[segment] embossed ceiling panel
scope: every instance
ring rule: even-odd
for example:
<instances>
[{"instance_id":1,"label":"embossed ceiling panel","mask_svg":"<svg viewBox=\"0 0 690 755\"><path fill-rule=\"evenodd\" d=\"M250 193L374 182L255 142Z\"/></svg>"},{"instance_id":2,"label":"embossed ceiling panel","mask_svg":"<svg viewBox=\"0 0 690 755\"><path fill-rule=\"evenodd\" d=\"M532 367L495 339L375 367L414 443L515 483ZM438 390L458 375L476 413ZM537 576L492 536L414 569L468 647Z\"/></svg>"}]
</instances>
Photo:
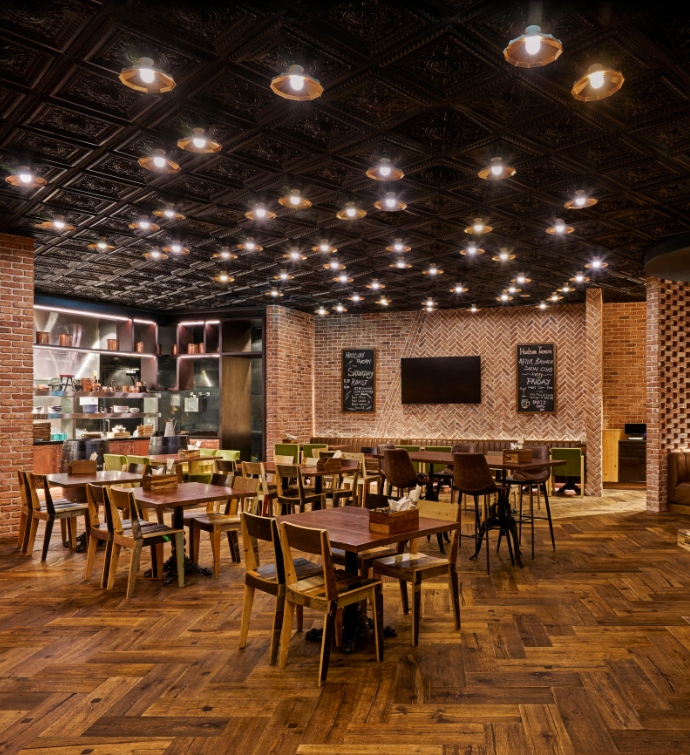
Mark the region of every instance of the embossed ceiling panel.
<instances>
[{"instance_id":1,"label":"embossed ceiling panel","mask_svg":"<svg viewBox=\"0 0 690 755\"><path fill-rule=\"evenodd\" d=\"M643 254L662 238L690 230L690 42L690 11L612 3L510 2L495 0L285 0L245 2L34 0L0 4L0 155L6 172L26 163L49 182L45 188L18 191L3 181L0 187L0 229L33 235L36 242L36 287L43 292L170 310L262 305L272 300L265 293L275 284L283 291L279 303L309 311L341 301L352 311L377 309L377 295L365 286L378 277L394 309L417 308L430 295L443 307L472 303L490 307L519 271L533 279L509 305L537 304L596 256L604 257L609 267L591 276L610 302L644 298ZM513 68L502 59L505 44L534 22L563 41L564 52L553 65L529 70ZM573 83L594 62L621 68L626 80L620 92L601 102L579 103L569 94ZM270 77L297 62L324 83L323 97L307 103L284 101L269 90ZM177 87L165 96L137 93L118 82L119 71L144 55L175 77ZM177 141L199 125L224 146L218 155L197 155L177 149ZM157 219L159 232L133 231L129 222L172 201L186 220ZM160 147L182 167L178 174L161 175L142 170L137 159ZM495 229L479 240L486 253L474 258L459 254L469 239L464 229L480 216ZM404 180L387 185L367 179L365 170L384 156L405 171ZM142 252L175 239L191 249L190 255L157 263L143 258ZM495 156L516 167L516 176L501 182L481 181L476 173ZM249 235L263 248L223 264L212 258L224 243L234 247ZM77 228L64 235L32 227L58 212ZM600 200L593 208L573 212L562 206L580 188ZM299 189L313 207L295 212L277 203L291 189ZM408 204L404 212L383 212L373 205L388 190ZM259 200L279 216L268 222L250 221L244 214ZM341 221L335 213L351 200L368 212L362 220ZM545 233L557 217L575 228L564 240ZM86 248L103 234L115 248L102 254ZM399 256L385 250L397 237L412 249ZM323 238L339 249L333 255L311 252ZM506 245L517 257L501 264L493 258ZM212 278L225 269L236 279L226 287ZM284 256L295 246L308 258L295 263ZM468 286L467 294L450 294L458 281ZM355 291L364 298L360 305L347 301ZM580 289L566 298L583 301ZM428 274L433 262L444 274Z\"/></svg>"}]
</instances>

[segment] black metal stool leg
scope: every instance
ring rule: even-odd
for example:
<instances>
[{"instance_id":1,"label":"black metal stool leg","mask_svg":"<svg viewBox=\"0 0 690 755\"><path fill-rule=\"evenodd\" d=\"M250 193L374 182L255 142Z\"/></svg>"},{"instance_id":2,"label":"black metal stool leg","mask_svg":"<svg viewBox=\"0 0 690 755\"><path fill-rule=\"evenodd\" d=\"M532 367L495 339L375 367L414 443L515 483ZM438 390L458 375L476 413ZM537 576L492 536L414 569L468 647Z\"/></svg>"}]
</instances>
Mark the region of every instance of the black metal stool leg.
<instances>
[{"instance_id":1,"label":"black metal stool leg","mask_svg":"<svg viewBox=\"0 0 690 755\"><path fill-rule=\"evenodd\" d=\"M520 545L522 544L521 539L522 541L522 529L523 507L523 485L520 485L519 513L518 526L518 541Z\"/></svg>"},{"instance_id":2,"label":"black metal stool leg","mask_svg":"<svg viewBox=\"0 0 690 755\"><path fill-rule=\"evenodd\" d=\"M553 551L556 547L554 533L551 514L549 500L547 491L547 487L546 482L542 483L542 488L544 495L545 506L546 510L552 544Z\"/></svg>"},{"instance_id":3,"label":"black metal stool leg","mask_svg":"<svg viewBox=\"0 0 690 755\"><path fill-rule=\"evenodd\" d=\"M534 561L535 553L535 531L534 527L535 519L534 513L533 490L533 486L530 482L530 512L531 534L531 546L532 558Z\"/></svg>"}]
</instances>

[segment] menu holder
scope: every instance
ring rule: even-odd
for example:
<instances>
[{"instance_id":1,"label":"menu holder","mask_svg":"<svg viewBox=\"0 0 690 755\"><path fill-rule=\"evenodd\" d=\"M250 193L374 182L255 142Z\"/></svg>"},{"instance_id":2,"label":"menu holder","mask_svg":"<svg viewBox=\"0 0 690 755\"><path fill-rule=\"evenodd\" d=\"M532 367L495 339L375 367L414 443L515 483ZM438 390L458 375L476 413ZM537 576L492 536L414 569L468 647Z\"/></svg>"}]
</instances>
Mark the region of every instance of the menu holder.
<instances>
[{"instance_id":1,"label":"menu holder","mask_svg":"<svg viewBox=\"0 0 690 755\"><path fill-rule=\"evenodd\" d=\"M394 511L389 508L382 508L369 510L369 530L386 534L395 534L411 530L415 530L419 528L419 509L415 508L402 511Z\"/></svg>"},{"instance_id":2,"label":"menu holder","mask_svg":"<svg viewBox=\"0 0 690 755\"><path fill-rule=\"evenodd\" d=\"M73 475L89 475L97 473L97 461L93 460L74 460L68 464L68 474Z\"/></svg>"},{"instance_id":3,"label":"menu holder","mask_svg":"<svg viewBox=\"0 0 690 755\"><path fill-rule=\"evenodd\" d=\"M503 462L507 464L510 463L530 463L533 461L532 454L532 449L505 449L503 452Z\"/></svg>"},{"instance_id":4,"label":"menu holder","mask_svg":"<svg viewBox=\"0 0 690 755\"><path fill-rule=\"evenodd\" d=\"M332 472L336 472L341 470L342 466L342 458L336 458L320 457L315 468L319 471Z\"/></svg>"},{"instance_id":5,"label":"menu holder","mask_svg":"<svg viewBox=\"0 0 690 755\"><path fill-rule=\"evenodd\" d=\"M142 479L142 486L144 490L151 491L160 491L176 489L178 484L178 474L160 474L158 475L145 475Z\"/></svg>"}]
</instances>

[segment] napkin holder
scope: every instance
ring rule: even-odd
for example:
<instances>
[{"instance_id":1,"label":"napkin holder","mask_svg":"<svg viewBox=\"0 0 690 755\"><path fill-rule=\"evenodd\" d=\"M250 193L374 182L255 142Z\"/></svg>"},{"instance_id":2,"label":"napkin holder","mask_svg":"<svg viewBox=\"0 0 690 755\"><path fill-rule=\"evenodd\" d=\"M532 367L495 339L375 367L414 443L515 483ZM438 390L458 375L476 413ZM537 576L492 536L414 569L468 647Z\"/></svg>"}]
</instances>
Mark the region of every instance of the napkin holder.
<instances>
[{"instance_id":1,"label":"napkin holder","mask_svg":"<svg viewBox=\"0 0 690 755\"><path fill-rule=\"evenodd\" d=\"M331 472L337 472L341 470L342 466L342 458L336 458L320 457L317 463L316 467L318 471Z\"/></svg>"},{"instance_id":2,"label":"napkin holder","mask_svg":"<svg viewBox=\"0 0 690 755\"><path fill-rule=\"evenodd\" d=\"M382 508L369 510L369 528L371 531L378 532L385 534L396 534L401 532L417 530L419 527L419 509L415 508L402 511L394 511L389 508Z\"/></svg>"},{"instance_id":3,"label":"napkin holder","mask_svg":"<svg viewBox=\"0 0 690 755\"><path fill-rule=\"evenodd\" d=\"M176 489L178 484L178 474L159 474L157 475L145 475L142 479L142 486L144 490L151 491L163 491Z\"/></svg>"},{"instance_id":4,"label":"napkin holder","mask_svg":"<svg viewBox=\"0 0 690 755\"><path fill-rule=\"evenodd\" d=\"M75 460L68 463L68 474L73 475L91 475L97 473L97 461L93 460Z\"/></svg>"},{"instance_id":5,"label":"napkin holder","mask_svg":"<svg viewBox=\"0 0 690 755\"><path fill-rule=\"evenodd\" d=\"M506 464L513 464L530 463L533 461L532 456L532 449L503 449L503 462Z\"/></svg>"},{"instance_id":6,"label":"napkin holder","mask_svg":"<svg viewBox=\"0 0 690 755\"><path fill-rule=\"evenodd\" d=\"M178 451L178 456L180 460L188 460L197 459L201 458L201 454L199 449L182 449Z\"/></svg>"}]
</instances>

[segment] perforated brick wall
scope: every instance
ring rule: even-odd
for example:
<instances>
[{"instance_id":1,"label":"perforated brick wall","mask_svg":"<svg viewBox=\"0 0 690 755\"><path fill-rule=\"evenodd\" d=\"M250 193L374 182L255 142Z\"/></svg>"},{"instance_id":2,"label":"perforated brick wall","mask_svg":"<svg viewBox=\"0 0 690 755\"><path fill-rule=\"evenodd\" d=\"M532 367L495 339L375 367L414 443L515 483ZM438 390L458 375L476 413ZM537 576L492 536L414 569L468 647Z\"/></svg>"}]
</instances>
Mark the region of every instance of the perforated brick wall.
<instances>
[{"instance_id":1,"label":"perforated brick wall","mask_svg":"<svg viewBox=\"0 0 690 755\"><path fill-rule=\"evenodd\" d=\"M33 239L0 233L0 407L0 445L3 455L3 470L0 482L0 537L4 538L17 535L20 506L17 470L31 470L33 462L32 406L33 402L33 326L34 270Z\"/></svg>"}]
</instances>

